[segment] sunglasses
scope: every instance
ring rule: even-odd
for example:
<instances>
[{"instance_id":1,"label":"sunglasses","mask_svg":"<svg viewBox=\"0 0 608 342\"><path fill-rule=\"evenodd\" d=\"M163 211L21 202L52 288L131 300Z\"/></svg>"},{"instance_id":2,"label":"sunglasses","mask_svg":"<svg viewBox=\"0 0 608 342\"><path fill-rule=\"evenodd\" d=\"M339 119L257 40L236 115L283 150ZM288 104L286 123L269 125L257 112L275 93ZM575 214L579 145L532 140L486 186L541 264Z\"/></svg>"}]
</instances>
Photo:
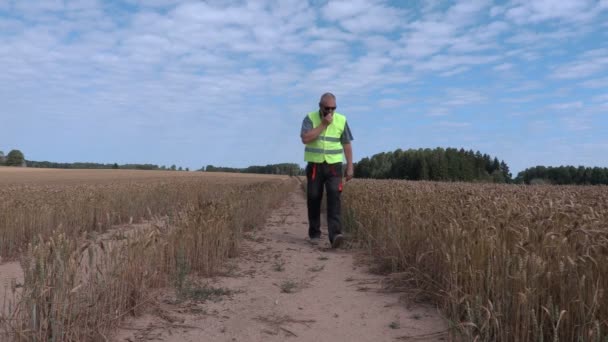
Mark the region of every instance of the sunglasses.
<instances>
[{"instance_id":1,"label":"sunglasses","mask_svg":"<svg viewBox=\"0 0 608 342\"><path fill-rule=\"evenodd\" d=\"M323 111L335 111L336 109L336 107L328 107L322 106Z\"/></svg>"}]
</instances>

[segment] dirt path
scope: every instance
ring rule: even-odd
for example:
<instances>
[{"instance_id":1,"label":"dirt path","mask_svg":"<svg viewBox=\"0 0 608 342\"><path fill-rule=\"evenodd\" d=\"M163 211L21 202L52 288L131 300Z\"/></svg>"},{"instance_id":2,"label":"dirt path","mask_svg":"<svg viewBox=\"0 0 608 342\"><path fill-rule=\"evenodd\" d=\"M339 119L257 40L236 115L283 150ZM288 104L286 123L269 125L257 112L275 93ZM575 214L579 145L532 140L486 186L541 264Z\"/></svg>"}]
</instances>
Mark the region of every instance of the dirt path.
<instances>
[{"instance_id":1,"label":"dirt path","mask_svg":"<svg viewBox=\"0 0 608 342\"><path fill-rule=\"evenodd\" d=\"M408 310L398 294L379 291L381 277L372 275L366 271L365 265L358 266L353 253L346 250L331 250L327 241L315 248L305 240L307 229L306 203L302 191L294 191L281 208L275 210L264 228L247 236L241 256L228 262L226 274L210 279L209 283L198 288L199 292L192 291L192 295L206 300L176 302L174 294L169 294L148 314L125 323L113 340L118 341L296 341L447 341L446 324L434 309L419 307Z\"/></svg>"}]
</instances>

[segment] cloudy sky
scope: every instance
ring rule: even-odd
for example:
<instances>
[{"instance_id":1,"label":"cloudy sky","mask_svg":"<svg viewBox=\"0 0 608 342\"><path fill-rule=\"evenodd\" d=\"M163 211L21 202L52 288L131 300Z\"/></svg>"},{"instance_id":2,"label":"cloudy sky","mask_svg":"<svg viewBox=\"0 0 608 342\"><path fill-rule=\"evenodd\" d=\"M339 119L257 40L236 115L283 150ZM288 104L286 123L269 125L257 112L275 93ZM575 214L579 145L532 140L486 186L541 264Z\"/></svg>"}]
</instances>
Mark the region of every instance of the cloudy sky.
<instances>
[{"instance_id":1,"label":"cloudy sky","mask_svg":"<svg viewBox=\"0 0 608 342\"><path fill-rule=\"evenodd\" d=\"M327 90L337 94L338 111L346 115L354 136L353 146L355 159L398 148L464 147L503 158L515 173L531 166L571 164L608 167L608 0L592 1L583 0L435 1L330 0L218 1L135 0L0 0L0 150L21 149L30 160L173 164L195 169L208 164L238 167L281 162L303 163L303 147L299 137L301 122L308 111L316 110L319 96Z\"/></svg>"}]
</instances>

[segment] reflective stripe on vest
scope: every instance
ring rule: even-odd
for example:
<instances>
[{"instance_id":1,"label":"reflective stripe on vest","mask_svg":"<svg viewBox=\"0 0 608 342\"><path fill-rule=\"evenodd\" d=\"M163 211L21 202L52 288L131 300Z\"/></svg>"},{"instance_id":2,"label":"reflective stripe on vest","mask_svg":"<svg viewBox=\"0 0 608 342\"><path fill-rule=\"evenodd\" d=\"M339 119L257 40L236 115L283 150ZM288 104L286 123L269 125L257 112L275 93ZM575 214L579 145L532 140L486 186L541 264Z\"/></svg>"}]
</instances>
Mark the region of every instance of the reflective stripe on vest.
<instances>
[{"instance_id":1,"label":"reflective stripe on vest","mask_svg":"<svg viewBox=\"0 0 608 342\"><path fill-rule=\"evenodd\" d=\"M305 147L305 152L319 153L321 154L325 153L326 154L339 154L343 152L343 150L342 149L330 150L326 150L318 148L309 147Z\"/></svg>"},{"instance_id":2,"label":"reflective stripe on vest","mask_svg":"<svg viewBox=\"0 0 608 342\"><path fill-rule=\"evenodd\" d=\"M332 123L313 141L306 145L305 150L305 161L319 163L326 162L330 164L339 163L343 162L343 148L341 142L341 136L344 130L346 123L346 117L339 113L334 113ZM307 114L313 124L313 128L318 127L322 121L318 111Z\"/></svg>"},{"instance_id":3,"label":"reflective stripe on vest","mask_svg":"<svg viewBox=\"0 0 608 342\"><path fill-rule=\"evenodd\" d=\"M330 137L324 136L320 136L317 138L325 141L334 142L340 142L340 138Z\"/></svg>"}]
</instances>

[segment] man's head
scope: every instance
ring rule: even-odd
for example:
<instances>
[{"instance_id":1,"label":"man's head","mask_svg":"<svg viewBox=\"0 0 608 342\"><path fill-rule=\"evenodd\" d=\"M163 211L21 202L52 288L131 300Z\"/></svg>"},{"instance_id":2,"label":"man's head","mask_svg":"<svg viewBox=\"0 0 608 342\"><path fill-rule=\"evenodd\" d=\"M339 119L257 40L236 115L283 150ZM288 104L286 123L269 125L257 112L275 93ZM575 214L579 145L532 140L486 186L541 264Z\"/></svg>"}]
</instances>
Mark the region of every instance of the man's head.
<instances>
[{"instance_id":1,"label":"man's head","mask_svg":"<svg viewBox=\"0 0 608 342\"><path fill-rule=\"evenodd\" d=\"M336 108L336 100L335 96L331 93L326 93L321 96L321 98L319 104L319 110L323 117L329 114L333 114Z\"/></svg>"}]
</instances>

